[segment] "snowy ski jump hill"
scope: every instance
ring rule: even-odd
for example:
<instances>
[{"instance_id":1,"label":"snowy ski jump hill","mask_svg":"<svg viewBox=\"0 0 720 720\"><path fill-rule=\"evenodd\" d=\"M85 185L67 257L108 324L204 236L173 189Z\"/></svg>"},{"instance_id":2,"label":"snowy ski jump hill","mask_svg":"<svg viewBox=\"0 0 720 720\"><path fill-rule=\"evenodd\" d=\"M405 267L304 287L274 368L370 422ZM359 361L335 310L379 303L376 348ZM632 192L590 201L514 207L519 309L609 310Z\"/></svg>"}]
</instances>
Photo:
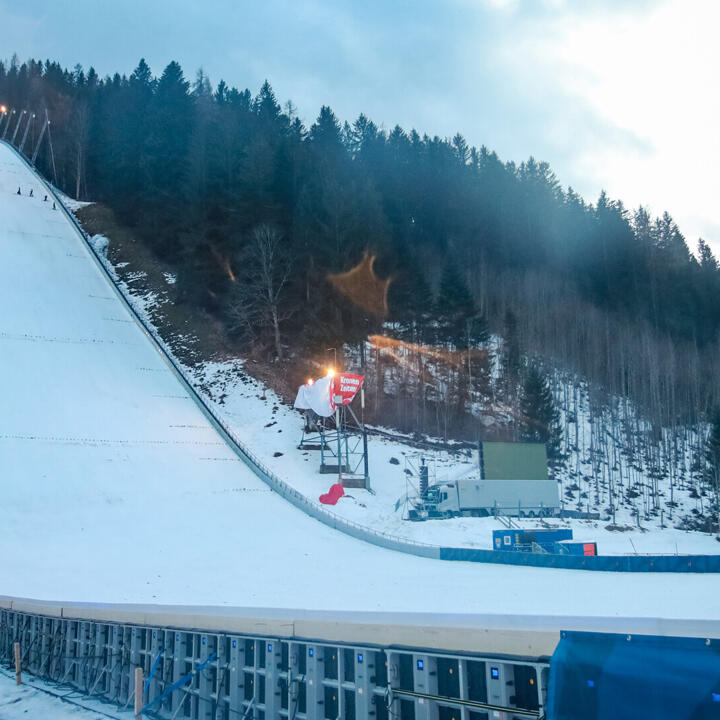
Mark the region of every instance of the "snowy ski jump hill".
<instances>
[{"instance_id":1,"label":"snowy ski jump hill","mask_svg":"<svg viewBox=\"0 0 720 720\"><path fill-rule=\"evenodd\" d=\"M283 613L295 607L319 613L422 614L425 625L436 618L461 617L467 626L490 616L514 617L508 624L532 624L537 617L562 617L562 628L625 630L636 618L666 632L670 623L708 621L720 636L720 574L604 573L439 561L376 546L322 524L287 501L260 479L227 443L128 308L62 207L54 211L50 191L11 147L0 144L0 557L0 594L66 603L225 606L228 613L239 614L248 607Z\"/></svg>"}]
</instances>

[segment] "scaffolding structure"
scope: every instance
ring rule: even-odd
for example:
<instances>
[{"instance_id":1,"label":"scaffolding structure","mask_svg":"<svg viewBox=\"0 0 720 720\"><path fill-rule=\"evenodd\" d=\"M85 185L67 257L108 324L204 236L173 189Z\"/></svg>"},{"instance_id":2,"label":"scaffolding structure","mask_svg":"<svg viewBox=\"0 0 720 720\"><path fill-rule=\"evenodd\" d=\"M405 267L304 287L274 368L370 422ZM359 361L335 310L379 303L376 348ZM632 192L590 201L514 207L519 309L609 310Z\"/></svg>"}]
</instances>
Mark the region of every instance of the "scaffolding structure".
<instances>
[{"instance_id":1,"label":"scaffolding structure","mask_svg":"<svg viewBox=\"0 0 720 720\"><path fill-rule=\"evenodd\" d=\"M20 643L22 670L42 680L74 691L82 696L96 698L124 709L133 706L135 668L143 668L142 715L167 720L338 720L408 718L419 720L444 720L452 717L474 719L492 712L520 719L543 717L549 668L546 660L390 647L267 635L261 635L70 618L0 608L0 665L11 666L14 642Z\"/></svg>"},{"instance_id":2,"label":"scaffolding structure","mask_svg":"<svg viewBox=\"0 0 720 720\"><path fill-rule=\"evenodd\" d=\"M320 416L311 410L305 410L303 432L298 448L304 450L320 450L320 462L319 473L324 474L338 474L338 480L345 487L363 488L370 490L367 432L363 423L349 405L337 404L335 414L325 418ZM364 395L361 395L361 411L364 404Z\"/></svg>"},{"instance_id":3,"label":"scaffolding structure","mask_svg":"<svg viewBox=\"0 0 720 720\"><path fill-rule=\"evenodd\" d=\"M51 123L47 109L43 111L44 118L39 121L39 132L37 132L36 121L40 114L29 110L18 111L17 109L4 107L0 111L0 140L6 140L30 161L34 168L43 140L47 137L48 145L55 183L57 183L54 155L50 130ZM27 152L24 151L29 138L30 144ZM32 153L28 152L33 147ZM15 143L19 138L19 144Z\"/></svg>"},{"instance_id":4,"label":"scaffolding structure","mask_svg":"<svg viewBox=\"0 0 720 720\"><path fill-rule=\"evenodd\" d=\"M437 470L435 457L426 453L411 453L404 456L405 494L397 501L395 509L397 510L403 507L403 519L425 519L422 510L423 500L427 498L429 487L437 482Z\"/></svg>"}]
</instances>

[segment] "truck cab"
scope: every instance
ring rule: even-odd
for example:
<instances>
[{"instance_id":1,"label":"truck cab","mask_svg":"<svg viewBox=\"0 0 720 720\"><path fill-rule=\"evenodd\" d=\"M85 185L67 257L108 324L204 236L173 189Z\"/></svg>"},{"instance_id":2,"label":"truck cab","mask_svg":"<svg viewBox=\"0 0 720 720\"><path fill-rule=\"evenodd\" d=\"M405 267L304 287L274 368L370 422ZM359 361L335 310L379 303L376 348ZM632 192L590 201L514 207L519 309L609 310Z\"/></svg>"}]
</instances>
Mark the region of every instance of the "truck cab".
<instances>
[{"instance_id":1,"label":"truck cab","mask_svg":"<svg viewBox=\"0 0 720 720\"><path fill-rule=\"evenodd\" d=\"M460 509L458 491L456 483L447 482L428 487L428 505L432 507L432 514L441 517L449 517L460 513Z\"/></svg>"}]
</instances>

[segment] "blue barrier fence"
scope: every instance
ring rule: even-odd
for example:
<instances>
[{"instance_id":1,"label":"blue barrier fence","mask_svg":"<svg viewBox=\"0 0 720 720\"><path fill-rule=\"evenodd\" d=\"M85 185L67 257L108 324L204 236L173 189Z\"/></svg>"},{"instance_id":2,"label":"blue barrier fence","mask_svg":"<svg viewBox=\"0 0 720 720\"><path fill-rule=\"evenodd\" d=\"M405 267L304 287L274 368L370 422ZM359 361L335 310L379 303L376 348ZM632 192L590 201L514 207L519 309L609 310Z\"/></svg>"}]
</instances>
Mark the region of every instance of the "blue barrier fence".
<instances>
[{"instance_id":1,"label":"blue barrier fence","mask_svg":"<svg viewBox=\"0 0 720 720\"><path fill-rule=\"evenodd\" d=\"M462 548L440 547L440 559L446 560L506 564L525 566L602 571L629 572L720 573L720 555L694 555L578 556Z\"/></svg>"}]
</instances>

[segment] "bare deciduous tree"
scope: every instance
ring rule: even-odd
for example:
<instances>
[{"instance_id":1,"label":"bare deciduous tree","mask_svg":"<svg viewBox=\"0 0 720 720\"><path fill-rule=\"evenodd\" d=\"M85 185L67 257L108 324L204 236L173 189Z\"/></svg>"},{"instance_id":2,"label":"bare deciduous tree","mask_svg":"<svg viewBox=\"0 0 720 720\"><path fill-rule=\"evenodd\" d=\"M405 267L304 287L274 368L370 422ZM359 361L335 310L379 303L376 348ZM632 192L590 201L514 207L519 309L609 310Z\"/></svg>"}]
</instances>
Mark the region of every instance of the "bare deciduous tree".
<instances>
[{"instance_id":1,"label":"bare deciduous tree","mask_svg":"<svg viewBox=\"0 0 720 720\"><path fill-rule=\"evenodd\" d=\"M283 244L283 236L276 227L266 224L261 224L254 229L238 260L239 271L236 278L236 287L230 309L230 315L236 329L242 329L247 335L255 340L260 339L267 333L271 336L276 358L280 360L284 357L281 330L282 324L291 316L293 311L285 305L284 301L291 270L290 256Z\"/></svg>"}]
</instances>

